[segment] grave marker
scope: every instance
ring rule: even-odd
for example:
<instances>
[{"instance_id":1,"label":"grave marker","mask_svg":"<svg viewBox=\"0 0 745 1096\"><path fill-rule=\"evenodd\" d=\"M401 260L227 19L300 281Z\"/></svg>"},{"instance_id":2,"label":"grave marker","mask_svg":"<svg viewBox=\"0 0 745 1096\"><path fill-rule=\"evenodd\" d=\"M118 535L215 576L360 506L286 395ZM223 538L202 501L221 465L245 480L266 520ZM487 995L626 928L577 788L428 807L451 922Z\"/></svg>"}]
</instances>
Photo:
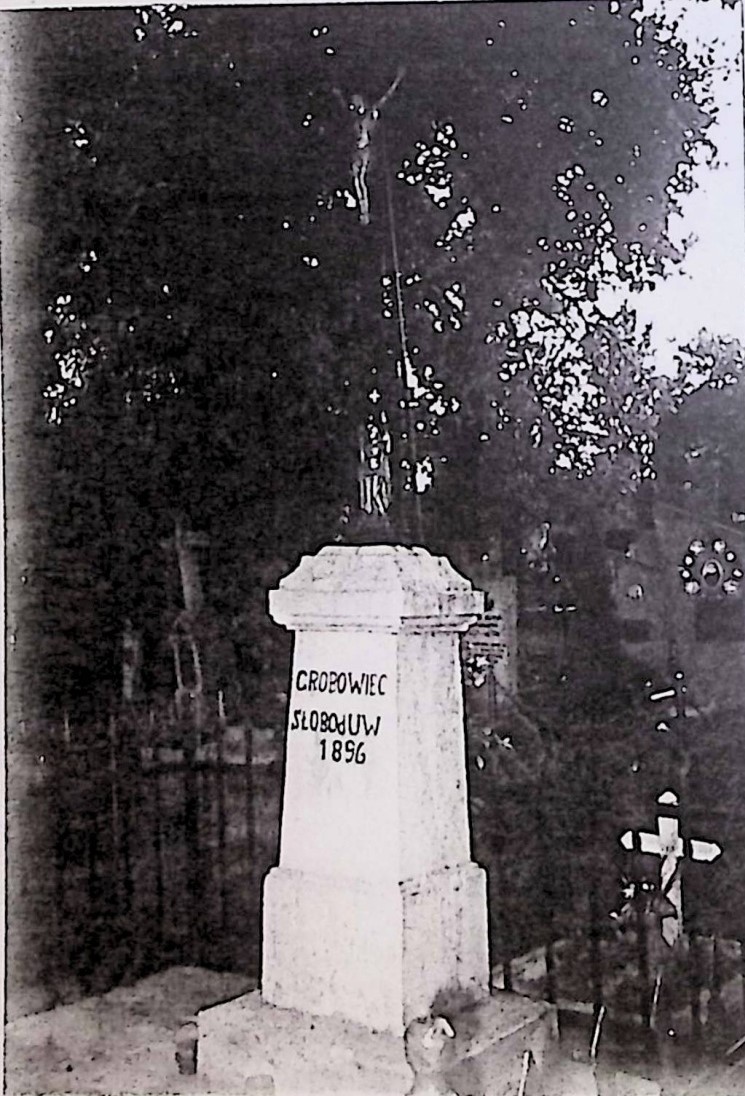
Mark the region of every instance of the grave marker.
<instances>
[{"instance_id":1,"label":"grave marker","mask_svg":"<svg viewBox=\"0 0 745 1096\"><path fill-rule=\"evenodd\" d=\"M323 1015L335 1013L373 1028L402 1033L410 1019L425 1014L438 992L449 989L485 996L489 983L484 871L471 862L458 637L476 618L483 598L448 563L420 549L367 546L327 548L308 558L270 594L270 612L275 621L295 631L279 863L265 881L262 995L270 1003Z\"/></svg>"},{"instance_id":2,"label":"grave marker","mask_svg":"<svg viewBox=\"0 0 745 1096\"><path fill-rule=\"evenodd\" d=\"M626 831L620 838L621 846L630 851L636 849L642 853L656 855L661 858L660 871L660 893L669 899L676 912L675 917L663 918L661 925L662 935L668 945L673 947L683 933L683 914L680 866L686 855L697 861L714 861L723 851L716 843L696 839L684 840L680 834L679 821L676 809L679 805L678 796L670 789L659 796L657 802L662 807L666 807L671 813L659 812L657 833Z\"/></svg>"}]
</instances>

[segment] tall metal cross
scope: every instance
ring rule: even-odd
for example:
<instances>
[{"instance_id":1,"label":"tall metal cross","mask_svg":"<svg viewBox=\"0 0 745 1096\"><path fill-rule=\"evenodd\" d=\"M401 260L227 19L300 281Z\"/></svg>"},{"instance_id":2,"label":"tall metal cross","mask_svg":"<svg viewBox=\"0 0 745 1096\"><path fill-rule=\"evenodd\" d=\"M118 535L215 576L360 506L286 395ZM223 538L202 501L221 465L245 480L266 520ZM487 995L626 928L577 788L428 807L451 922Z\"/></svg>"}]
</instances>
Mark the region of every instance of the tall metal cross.
<instances>
[{"instance_id":1,"label":"tall metal cross","mask_svg":"<svg viewBox=\"0 0 745 1096\"><path fill-rule=\"evenodd\" d=\"M711 862L721 854L722 850L718 844L698 839L684 840L680 833L678 813L660 813L657 817L657 833L626 831L620 838L621 846L630 851L635 850L660 857L660 893L668 899L676 911L675 917L663 918L661 925L662 938L671 947L677 942L683 930L682 887L680 869L681 862L688 854L692 860ZM677 795L669 790L658 797L657 802L662 807L677 808L679 804Z\"/></svg>"}]
</instances>

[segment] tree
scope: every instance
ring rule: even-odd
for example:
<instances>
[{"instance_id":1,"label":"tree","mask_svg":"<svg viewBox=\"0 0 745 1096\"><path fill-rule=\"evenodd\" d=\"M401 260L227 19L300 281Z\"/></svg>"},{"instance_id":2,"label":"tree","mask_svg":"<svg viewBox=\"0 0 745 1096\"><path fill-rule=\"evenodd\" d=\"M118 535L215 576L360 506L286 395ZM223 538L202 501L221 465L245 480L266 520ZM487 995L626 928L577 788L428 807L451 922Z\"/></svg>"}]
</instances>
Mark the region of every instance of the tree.
<instances>
[{"instance_id":1,"label":"tree","mask_svg":"<svg viewBox=\"0 0 745 1096\"><path fill-rule=\"evenodd\" d=\"M447 108L437 93L424 96L421 81L433 79L425 64L406 76L379 124L377 178L378 239L367 244L370 268L386 252L382 316L389 320L388 357L405 358L421 434L439 436L442 415L460 404L472 409L482 431L503 427L516 390L527 387L534 414L524 433L556 443L564 466L586 473L603 447L596 443L609 414L597 415L605 388L580 383L594 369L586 362L582 343L609 319L609 290L648 283L672 251L665 241L664 221L671 193L685 186L691 157L703 140L706 120L695 104L681 56L630 20L628 10L589 7L543 9L543 30L562 45L560 65L553 69L543 52L537 76L534 26L529 5L507 11L501 21L480 10L462 29L469 76L456 99L441 42L425 53L438 58L438 92L450 92ZM597 71L585 62L566 77L573 50L581 47L587 34L596 42ZM338 220L355 218L353 195L339 187L326 198ZM615 410L616 430L630 427L621 401ZM389 202L386 183L394 173L400 186ZM425 29L434 38L439 17L435 11ZM392 271L394 242L402 269ZM346 37L337 44L339 56L350 46ZM414 128L422 101L428 111ZM519 369L530 369L529 382L517 376ZM659 156L643 153L653 143ZM397 51L387 49L391 68Z\"/></svg>"},{"instance_id":2,"label":"tree","mask_svg":"<svg viewBox=\"0 0 745 1096\"><path fill-rule=\"evenodd\" d=\"M157 572L155 544L178 514L212 530L223 549L212 584L216 601L235 608L248 591L240 553L249 541L264 560L319 541L354 488L352 454L359 424L383 406L394 428L400 486L445 470L423 510L436 539L445 549L475 506L518 530L540 518L552 486L543 455L558 442L573 471L599 417L600 391L624 353L603 354L605 342L637 352L630 326L605 315L600 300L610 274L627 283L649 279L668 253L663 232L671 185L685 185L685 166L703 142L706 117L692 98L691 79L679 51L640 31L631 7L574 4L543 6L538 19L532 5L458 9L455 50L448 8L353 9L332 14L311 9L232 11L163 9L45 14L36 94L44 112L43 186L37 209L52 260L42 273L49 307L46 389L50 419L58 421L69 485L54 502L63 514L76 494L78 542L95 527L116 603L98 607L115 618L137 602L145 556ZM358 92L376 101L402 66L406 69L372 137L368 178L372 223L360 225L350 168L355 139L351 114L338 101ZM574 395L548 347L550 333L563 337L570 363L596 343L583 368L597 383L577 416L565 413ZM612 434L633 465L639 431L622 407L637 374L623 366L614 380ZM527 487L536 512L523 515Z\"/></svg>"}]
</instances>

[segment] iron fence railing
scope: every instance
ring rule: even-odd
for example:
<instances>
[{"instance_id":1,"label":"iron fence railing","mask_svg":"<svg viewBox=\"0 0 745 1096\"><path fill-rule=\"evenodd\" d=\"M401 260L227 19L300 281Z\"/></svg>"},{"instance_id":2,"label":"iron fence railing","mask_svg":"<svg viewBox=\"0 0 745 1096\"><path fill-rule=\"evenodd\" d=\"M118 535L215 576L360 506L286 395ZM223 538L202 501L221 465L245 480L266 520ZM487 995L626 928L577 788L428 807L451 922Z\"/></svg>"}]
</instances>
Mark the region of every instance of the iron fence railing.
<instances>
[{"instance_id":1,"label":"iron fence railing","mask_svg":"<svg viewBox=\"0 0 745 1096\"><path fill-rule=\"evenodd\" d=\"M9 749L9 809L17 839L9 842L9 874L14 898L9 915L34 923L20 977L43 981L51 1004L78 992L99 992L176 962L258 974L260 951L260 887L263 874L276 859L281 755L268 734L215 723L197 740L186 726L134 716L112 718L107 724L73 729L62 724L35 728L32 739Z\"/></svg>"}]
</instances>

